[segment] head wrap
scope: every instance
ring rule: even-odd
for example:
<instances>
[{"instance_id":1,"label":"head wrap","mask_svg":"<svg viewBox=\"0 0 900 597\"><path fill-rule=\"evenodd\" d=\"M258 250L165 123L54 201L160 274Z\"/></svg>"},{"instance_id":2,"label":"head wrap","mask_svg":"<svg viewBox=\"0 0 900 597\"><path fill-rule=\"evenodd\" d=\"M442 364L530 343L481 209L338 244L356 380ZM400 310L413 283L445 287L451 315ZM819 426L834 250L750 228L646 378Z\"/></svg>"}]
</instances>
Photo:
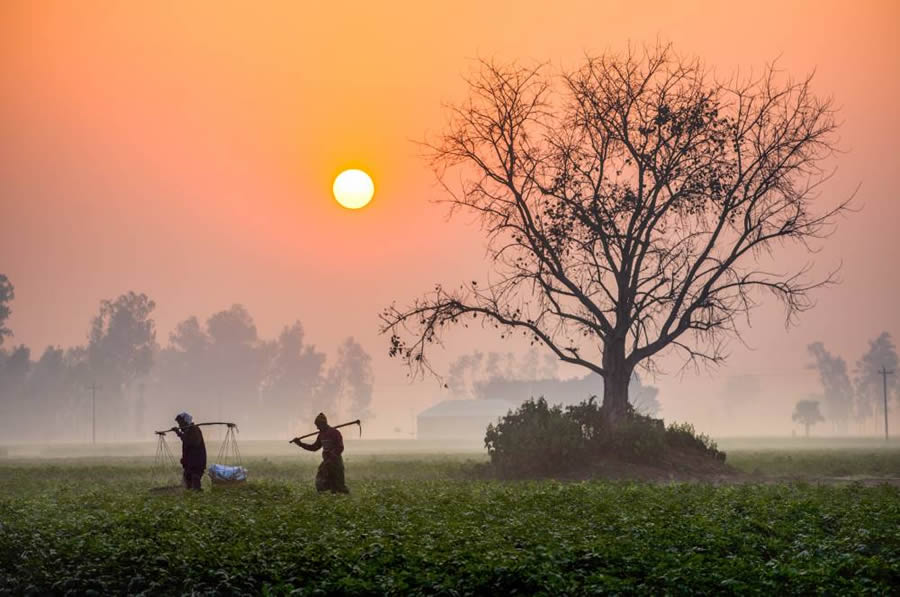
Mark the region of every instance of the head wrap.
<instances>
[{"instance_id":1,"label":"head wrap","mask_svg":"<svg viewBox=\"0 0 900 597\"><path fill-rule=\"evenodd\" d=\"M176 422L181 422L183 421L186 426L192 424L192 419L191 415L186 412L183 412L178 414L175 418Z\"/></svg>"},{"instance_id":2,"label":"head wrap","mask_svg":"<svg viewBox=\"0 0 900 597\"><path fill-rule=\"evenodd\" d=\"M318 426L321 423L325 425L327 425L328 424L327 419L325 414L320 412L316 417L314 421L314 424Z\"/></svg>"}]
</instances>

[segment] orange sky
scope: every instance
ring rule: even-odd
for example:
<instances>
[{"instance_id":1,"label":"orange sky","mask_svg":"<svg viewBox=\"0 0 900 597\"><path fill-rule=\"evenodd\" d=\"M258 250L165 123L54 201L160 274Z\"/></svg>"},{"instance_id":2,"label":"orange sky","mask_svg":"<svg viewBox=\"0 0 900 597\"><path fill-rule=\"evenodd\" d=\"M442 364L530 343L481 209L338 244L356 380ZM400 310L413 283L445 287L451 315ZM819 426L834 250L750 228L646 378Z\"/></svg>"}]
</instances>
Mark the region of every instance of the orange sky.
<instances>
[{"instance_id":1,"label":"orange sky","mask_svg":"<svg viewBox=\"0 0 900 597\"><path fill-rule=\"evenodd\" d=\"M195 314L202 318L235 302L246 304L264 337L274 336L282 325L301 318L312 341L331 353L342 338L353 334L375 358L377 423L386 431L408 422L408 409L428 406L437 392L433 384L406 386L402 366L387 360L385 339L377 337L377 312L393 300L407 302L438 281L452 283L485 272L481 234L464 219L447 224L444 209L427 201L440 195L414 143L443 125L441 103L463 97L462 77L475 57L524 58L571 66L585 51L622 50L627 43L673 42L680 53L698 55L721 72L757 67L779 55L782 68L799 75L816 68L815 90L833 95L841 108L843 154L827 193L843 197L860 183L862 212L847 219L818 259L825 265L843 263L843 285L819 295L819 306L786 335L776 306L760 311L747 337L756 352L734 344L732 363L713 378L659 379L665 415L730 429L714 396L726 375L750 372L768 376L773 394L815 390L814 378L804 369L806 343L820 339L853 364L870 338L887 329L900 341L900 276L896 262L898 208L900 51L896 36L900 5L895 2L753 2L738 9L726 2L518 2L376 3L98 2L7 2L0 7L0 268L16 284L12 339L40 351L45 344L81 344L100 300L133 289L156 299L159 340L164 343L174 323ZM345 167L362 167L372 174L378 189L372 205L355 213L338 208L329 194L334 175ZM772 407L790 412L793 394ZM453 349L469 351L474 347L460 339Z\"/></svg>"}]
</instances>

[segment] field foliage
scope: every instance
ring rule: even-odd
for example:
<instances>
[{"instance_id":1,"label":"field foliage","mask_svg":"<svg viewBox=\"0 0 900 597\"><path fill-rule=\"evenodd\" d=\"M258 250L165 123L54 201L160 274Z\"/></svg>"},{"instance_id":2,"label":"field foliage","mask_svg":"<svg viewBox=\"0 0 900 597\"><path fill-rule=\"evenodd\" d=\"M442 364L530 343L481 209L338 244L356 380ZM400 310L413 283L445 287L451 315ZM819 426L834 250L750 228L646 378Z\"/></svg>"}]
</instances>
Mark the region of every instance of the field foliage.
<instances>
[{"instance_id":1,"label":"field foliage","mask_svg":"<svg viewBox=\"0 0 900 597\"><path fill-rule=\"evenodd\" d=\"M890 485L779 483L732 484L522 481L501 481L471 478L483 468L465 458L403 456L347 460L351 496L316 495L311 486L315 460L258 459L248 462L253 481L245 487L192 494L153 494L148 490L157 483L147 460L6 463L0 469L0 594L164 594L199 593L476 595L481 594L582 594L599 592L816 593L891 592L900 582L900 489Z\"/></svg>"}]
</instances>

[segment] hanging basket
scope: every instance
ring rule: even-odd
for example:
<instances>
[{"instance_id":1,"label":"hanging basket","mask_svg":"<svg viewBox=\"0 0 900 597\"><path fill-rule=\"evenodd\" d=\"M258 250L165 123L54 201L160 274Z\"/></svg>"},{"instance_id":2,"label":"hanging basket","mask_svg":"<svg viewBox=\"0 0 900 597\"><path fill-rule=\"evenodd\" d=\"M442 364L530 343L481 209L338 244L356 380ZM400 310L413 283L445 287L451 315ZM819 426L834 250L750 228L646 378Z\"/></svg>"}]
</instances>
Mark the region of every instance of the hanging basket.
<instances>
[{"instance_id":1,"label":"hanging basket","mask_svg":"<svg viewBox=\"0 0 900 597\"><path fill-rule=\"evenodd\" d=\"M216 463L208 467L208 475L213 486L218 487L231 487L245 484L247 480L247 470L242 466L242 462L236 439L237 425L228 423L228 428L224 439L216 458Z\"/></svg>"},{"instance_id":2,"label":"hanging basket","mask_svg":"<svg viewBox=\"0 0 900 597\"><path fill-rule=\"evenodd\" d=\"M155 457L152 472L152 478L154 485L150 490L151 493L164 495L177 493L183 491L183 484L181 481L181 474L180 467L169 447L165 439L165 432L156 432L158 438Z\"/></svg>"},{"instance_id":3,"label":"hanging basket","mask_svg":"<svg viewBox=\"0 0 900 597\"><path fill-rule=\"evenodd\" d=\"M227 487L245 484L247 480L247 472L245 468L241 466L230 466L215 464L208 468L208 475L212 484L215 486Z\"/></svg>"}]
</instances>

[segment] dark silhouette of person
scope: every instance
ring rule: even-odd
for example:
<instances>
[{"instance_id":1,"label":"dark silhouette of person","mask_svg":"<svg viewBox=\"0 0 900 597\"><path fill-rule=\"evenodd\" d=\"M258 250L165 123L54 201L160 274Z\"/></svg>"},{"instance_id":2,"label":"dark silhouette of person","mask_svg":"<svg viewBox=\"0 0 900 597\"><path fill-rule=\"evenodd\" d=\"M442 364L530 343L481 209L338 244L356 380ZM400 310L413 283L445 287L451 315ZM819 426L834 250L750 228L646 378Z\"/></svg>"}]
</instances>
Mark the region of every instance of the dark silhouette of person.
<instances>
[{"instance_id":1,"label":"dark silhouette of person","mask_svg":"<svg viewBox=\"0 0 900 597\"><path fill-rule=\"evenodd\" d=\"M316 476L315 485L318 492L329 491L333 493L350 493L345 483L344 470L342 455L344 448L342 436L339 430L329 426L326 417L323 413L319 413L315 419L315 424L319 431L317 438L312 444L307 444L296 438L291 441L303 449L310 451L316 451L322 449L322 462L319 467Z\"/></svg>"},{"instance_id":2,"label":"dark silhouette of person","mask_svg":"<svg viewBox=\"0 0 900 597\"><path fill-rule=\"evenodd\" d=\"M190 490L201 491L201 480L206 467L207 458L204 438L202 432L198 426L194 425L190 414L183 412L177 415L175 419L179 426L171 428L182 441L182 455L181 462L183 469L183 480L186 489Z\"/></svg>"}]
</instances>

